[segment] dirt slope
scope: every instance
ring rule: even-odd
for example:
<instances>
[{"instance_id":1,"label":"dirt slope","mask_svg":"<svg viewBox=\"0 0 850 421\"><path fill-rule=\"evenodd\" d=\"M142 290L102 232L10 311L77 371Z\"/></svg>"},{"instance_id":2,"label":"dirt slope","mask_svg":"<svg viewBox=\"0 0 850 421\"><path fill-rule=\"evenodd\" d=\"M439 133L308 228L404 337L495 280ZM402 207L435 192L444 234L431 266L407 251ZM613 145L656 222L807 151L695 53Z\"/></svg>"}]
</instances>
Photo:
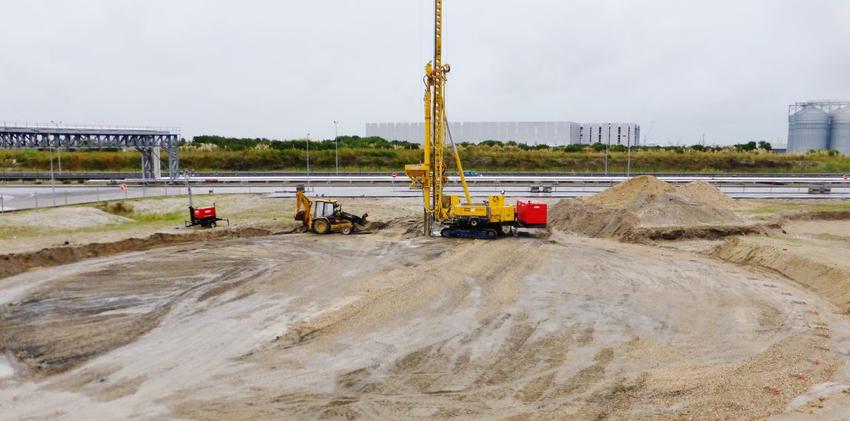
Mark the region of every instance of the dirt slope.
<instances>
[{"instance_id":1,"label":"dirt slope","mask_svg":"<svg viewBox=\"0 0 850 421\"><path fill-rule=\"evenodd\" d=\"M759 233L763 232L769 227L744 221L732 210L736 206L733 200L708 183L697 182L677 187L651 176L641 176L629 180L586 199L563 200L551 208L550 224L555 228L568 230L593 237L612 238L636 242L661 239L704 238L717 238L729 235Z\"/></svg>"},{"instance_id":2,"label":"dirt slope","mask_svg":"<svg viewBox=\"0 0 850 421\"><path fill-rule=\"evenodd\" d=\"M788 235L769 238L731 238L712 250L711 254L723 260L771 270L779 273L813 291L831 302L846 313L850 313L850 244L850 222L832 222L826 227L824 223L807 221L788 224Z\"/></svg>"},{"instance_id":3,"label":"dirt slope","mask_svg":"<svg viewBox=\"0 0 850 421\"><path fill-rule=\"evenodd\" d=\"M5 339L3 351L15 357L16 376L0 382L0 405L11 418L58 416L70 419L119 418L262 419L367 418L371 419L474 418L554 419L575 418L758 418L778 413L795 397L830 378L839 366L839 355L828 351L828 307L812 295L782 283L778 278L681 252L574 237L555 232L550 239L522 238L490 242L410 238L402 225L374 235L338 236L291 235L179 246L22 274L0 282L0 323L20 333ZM21 368L70 360L65 372L43 378ZM39 350L35 365L20 351ZM144 330L123 328L140 322Z\"/></svg>"}]
</instances>

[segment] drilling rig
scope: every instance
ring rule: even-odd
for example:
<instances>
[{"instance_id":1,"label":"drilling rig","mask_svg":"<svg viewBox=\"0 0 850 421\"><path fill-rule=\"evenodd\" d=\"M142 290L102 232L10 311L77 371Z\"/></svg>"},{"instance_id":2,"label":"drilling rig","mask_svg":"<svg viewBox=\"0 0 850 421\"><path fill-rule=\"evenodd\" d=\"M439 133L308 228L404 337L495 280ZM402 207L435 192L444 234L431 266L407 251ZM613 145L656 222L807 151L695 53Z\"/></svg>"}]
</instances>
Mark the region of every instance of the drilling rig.
<instances>
[{"instance_id":1,"label":"drilling rig","mask_svg":"<svg viewBox=\"0 0 850 421\"><path fill-rule=\"evenodd\" d=\"M439 224L442 237L459 238L494 239L507 229L516 234L516 228L546 228L547 204L518 201L516 206L506 204L504 194L491 195L481 203L473 203L457 148L451 136L446 115L446 83L451 67L442 61L443 0L434 0L434 59L425 66L425 86L424 109L425 113L424 156L422 163L405 165L405 173L411 180L411 187L423 190L424 234L430 236L433 232L433 225ZM447 135L452 147L452 153L464 194L464 203L457 195L446 195L443 190L448 181L446 173L447 167L444 154Z\"/></svg>"}]
</instances>

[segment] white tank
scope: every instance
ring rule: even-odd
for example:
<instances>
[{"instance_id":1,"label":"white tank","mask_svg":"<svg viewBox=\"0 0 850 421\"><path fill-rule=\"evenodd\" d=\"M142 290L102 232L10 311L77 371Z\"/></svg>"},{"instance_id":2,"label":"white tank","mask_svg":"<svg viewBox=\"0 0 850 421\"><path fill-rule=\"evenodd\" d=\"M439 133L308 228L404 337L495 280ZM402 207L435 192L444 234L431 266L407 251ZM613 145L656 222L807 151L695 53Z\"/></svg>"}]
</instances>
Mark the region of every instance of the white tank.
<instances>
[{"instance_id":1,"label":"white tank","mask_svg":"<svg viewBox=\"0 0 850 421\"><path fill-rule=\"evenodd\" d=\"M850 107L845 107L832 112L831 139L830 149L836 150L845 155L850 156Z\"/></svg>"},{"instance_id":2,"label":"white tank","mask_svg":"<svg viewBox=\"0 0 850 421\"><path fill-rule=\"evenodd\" d=\"M818 108L813 106L808 106L789 116L789 131L788 152L804 153L813 150L826 150L830 148L830 115Z\"/></svg>"}]
</instances>

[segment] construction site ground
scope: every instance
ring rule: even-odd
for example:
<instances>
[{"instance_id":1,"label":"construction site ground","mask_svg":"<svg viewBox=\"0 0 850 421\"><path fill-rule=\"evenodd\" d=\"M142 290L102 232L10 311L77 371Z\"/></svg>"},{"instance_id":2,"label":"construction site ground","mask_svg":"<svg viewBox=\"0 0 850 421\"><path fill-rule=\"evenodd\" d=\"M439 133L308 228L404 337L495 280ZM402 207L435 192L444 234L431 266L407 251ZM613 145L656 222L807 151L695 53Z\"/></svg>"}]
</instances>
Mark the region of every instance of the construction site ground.
<instances>
[{"instance_id":1,"label":"construction site ground","mask_svg":"<svg viewBox=\"0 0 850 421\"><path fill-rule=\"evenodd\" d=\"M343 201L346 211L370 214L369 230L352 236L303 234L292 219L294 200L245 195L214 197L220 215L232 223L209 231L184 228L186 199L152 199L0 215L0 378L0 419L623 419L845 419L850 406L850 203L833 201L727 201L700 187L676 191L649 181L640 189L656 192L637 209L624 189L594 200L550 202L553 229L491 241L453 240L420 236L421 200L357 199ZM684 213L702 200L723 202ZM591 209L593 216L574 217Z\"/></svg>"}]
</instances>

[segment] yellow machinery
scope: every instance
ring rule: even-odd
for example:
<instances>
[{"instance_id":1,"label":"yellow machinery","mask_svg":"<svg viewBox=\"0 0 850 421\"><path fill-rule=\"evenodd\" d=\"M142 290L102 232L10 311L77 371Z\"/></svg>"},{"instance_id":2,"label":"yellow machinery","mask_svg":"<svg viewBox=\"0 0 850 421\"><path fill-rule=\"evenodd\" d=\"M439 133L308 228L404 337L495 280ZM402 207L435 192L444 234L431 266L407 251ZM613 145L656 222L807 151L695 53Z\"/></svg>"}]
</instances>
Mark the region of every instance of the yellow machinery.
<instances>
[{"instance_id":1,"label":"yellow machinery","mask_svg":"<svg viewBox=\"0 0 850 421\"><path fill-rule=\"evenodd\" d=\"M343 212L339 202L332 200L319 199L311 200L304 193L304 187L298 186L296 193L296 211L295 220L302 221L306 229L317 234L325 234L333 232L337 232L347 235L355 232L358 228L366 225L368 214L362 216L358 216Z\"/></svg>"},{"instance_id":2,"label":"yellow machinery","mask_svg":"<svg viewBox=\"0 0 850 421\"><path fill-rule=\"evenodd\" d=\"M464 201L453 195L444 195L443 190L447 181L444 154L447 129L447 120L445 110L445 87L450 66L442 63L442 24L443 0L435 0L435 22L434 59L425 66L425 110L424 159L421 164L405 165L405 172L412 182L411 187L423 189L424 211L424 231L426 235L432 235L432 223L441 224L441 236L460 238L479 238L492 239L502 232L503 227L513 227L516 221L516 207L505 204L505 195L491 195L482 203L472 203L471 197L457 149L449 133L454 158L464 193Z\"/></svg>"}]
</instances>

